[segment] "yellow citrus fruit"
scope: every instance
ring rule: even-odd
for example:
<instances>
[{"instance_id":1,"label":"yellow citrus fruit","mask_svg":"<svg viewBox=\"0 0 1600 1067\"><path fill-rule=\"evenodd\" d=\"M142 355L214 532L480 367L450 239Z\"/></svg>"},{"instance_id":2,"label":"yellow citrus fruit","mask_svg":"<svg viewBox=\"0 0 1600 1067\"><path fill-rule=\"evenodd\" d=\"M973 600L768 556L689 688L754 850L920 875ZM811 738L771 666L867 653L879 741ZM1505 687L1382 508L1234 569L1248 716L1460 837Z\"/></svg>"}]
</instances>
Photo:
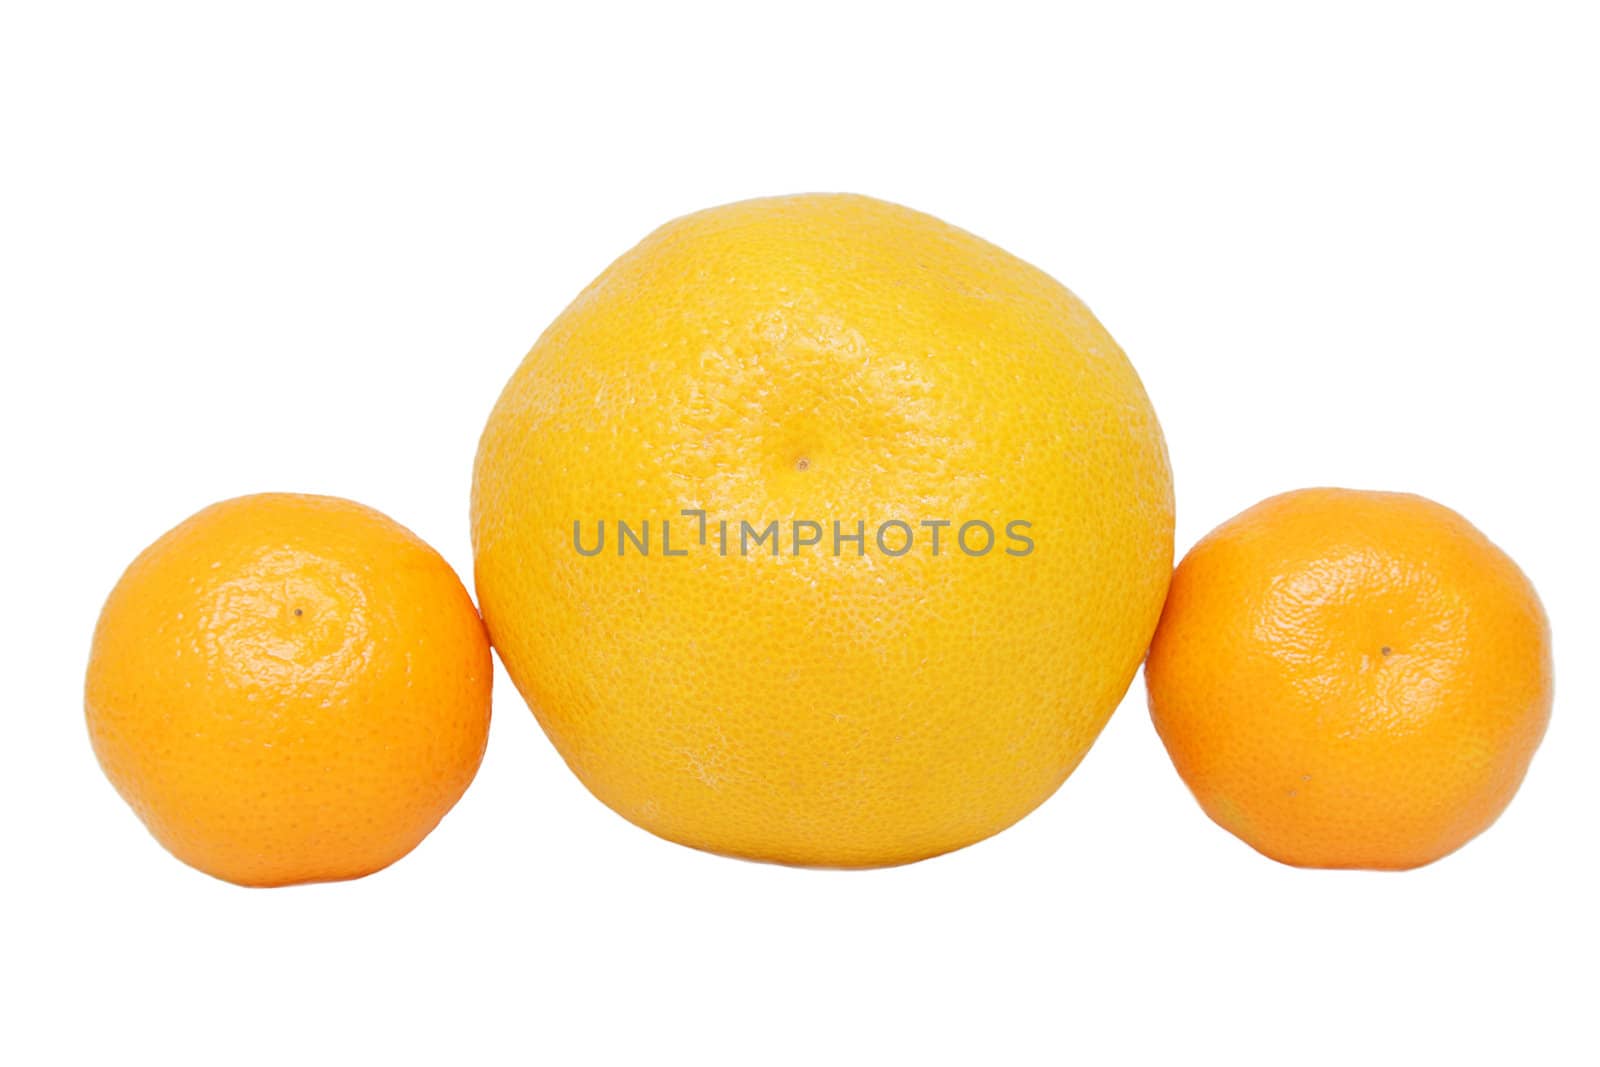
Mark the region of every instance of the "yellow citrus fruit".
<instances>
[{"instance_id":1,"label":"yellow citrus fruit","mask_svg":"<svg viewBox=\"0 0 1600 1067\"><path fill-rule=\"evenodd\" d=\"M86 685L86 716L95 751L110 780L160 842L182 861L228 882L264 886L359 877L388 865L417 846L463 793L479 766L488 733L492 665L486 634L468 595L450 566L416 535L377 512L349 501L319 496L264 494L233 499L206 508L163 536L136 558L109 595L95 632Z\"/></svg>"},{"instance_id":2,"label":"yellow citrus fruit","mask_svg":"<svg viewBox=\"0 0 1600 1067\"><path fill-rule=\"evenodd\" d=\"M735 203L666 224L606 269L543 334L506 387L485 428L475 468L472 519L479 599L496 649L562 756L597 797L635 823L671 840L724 854L803 865L870 866L910 861L958 848L1002 830L1047 798L1078 763L1122 696L1144 653L1170 577L1173 510L1169 466L1157 421L1137 376L1114 341L1068 289L996 247L922 213L857 195L806 195Z\"/></svg>"},{"instance_id":3,"label":"yellow citrus fruit","mask_svg":"<svg viewBox=\"0 0 1600 1067\"><path fill-rule=\"evenodd\" d=\"M1223 524L1196 545L1178 567L1145 671L1151 714L1177 770L1213 820L1268 856L1298 866L1393 869L1413 868L1444 856L1486 829L1510 802L1546 729L1552 698L1551 642L1543 609L1529 581L1507 556L1455 512L1416 495L1314 488L1272 497Z\"/></svg>"}]
</instances>

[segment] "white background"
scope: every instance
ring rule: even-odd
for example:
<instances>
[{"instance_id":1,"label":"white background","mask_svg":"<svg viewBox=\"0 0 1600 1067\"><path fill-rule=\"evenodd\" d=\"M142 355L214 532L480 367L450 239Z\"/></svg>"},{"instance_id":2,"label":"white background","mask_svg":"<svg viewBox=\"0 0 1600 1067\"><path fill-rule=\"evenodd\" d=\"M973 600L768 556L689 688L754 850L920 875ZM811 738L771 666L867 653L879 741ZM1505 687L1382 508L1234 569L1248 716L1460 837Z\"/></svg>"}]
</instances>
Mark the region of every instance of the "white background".
<instances>
[{"instance_id":1,"label":"white background","mask_svg":"<svg viewBox=\"0 0 1600 1067\"><path fill-rule=\"evenodd\" d=\"M477 8L15 3L0 18L0 330L5 478L3 966L6 1062L772 1062L1323 1061L1595 1062L1596 949L1595 396L1600 38L1585 5L1259 5L883 8L862 4ZM1265 860L1206 820L1167 763L1135 687L1082 768L1046 806L999 838L919 866L867 873L801 871L723 860L658 841L602 808L569 774L502 673L488 755L475 786L429 840L400 864L364 881L272 891L239 890L186 869L156 846L97 770L81 720L82 671L99 603L134 553L212 500L278 488L350 496L396 516L470 574L467 482L477 436L501 385L543 326L610 260L668 217L745 196L814 190L870 192L942 216L1042 266L1080 293L1129 352L1163 419L1176 472L1180 551L1216 523L1273 491L1317 483L1420 491L1464 512L1522 564L1545 598L1557 643L1554 723L1519 797L1492 831L1436 866L1403 875L1298 871Z\"/></svg>"}]
</instances>

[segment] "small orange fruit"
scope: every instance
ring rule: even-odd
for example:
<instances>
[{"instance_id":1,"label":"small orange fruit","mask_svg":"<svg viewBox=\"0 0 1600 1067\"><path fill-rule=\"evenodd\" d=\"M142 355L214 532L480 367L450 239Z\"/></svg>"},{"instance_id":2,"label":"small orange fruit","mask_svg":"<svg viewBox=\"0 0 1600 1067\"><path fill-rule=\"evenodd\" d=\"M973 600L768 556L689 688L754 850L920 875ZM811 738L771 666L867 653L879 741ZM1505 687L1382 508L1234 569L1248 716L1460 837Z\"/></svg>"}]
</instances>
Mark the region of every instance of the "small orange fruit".
<instances>
[{"instance_id":1,"label":"small orange fruit","mask_svg":"<svg viewBox=\"0 0 1600 1067\"><path fill-rule=\"evenodd\" d=\"M1510 802L1546 729L1553 694L1550 640L1544 611L1529 581L1509 558L1457 513L1417 495L1310 488L1270 498L1223 524L1198 543L1178 567L1148 659L1146 676L1152 719L1181 776L1213 820L1271 858L1306 867L1405 869L1427 864L1458 848L1488 827Z\"/></svg>"},{"instance_id":2,"label":"small orange fruit","mask_svg":"<svg viewBox=\"0 0 1600 1067\"><path fill-rule=\"evenodd\" d=\"M413 849L462 795L482 759L490 714L491 660L484 627L459 579L442 557L408 530L368 507L329 497L266 493L225 501L203 510L157 540L133 562L110 594L95 631L86 684L86 714L93 747L109 779L160 842L183 862L231 883L262 886L355 878L383 868Z\"/></svg>"}]
</instances>

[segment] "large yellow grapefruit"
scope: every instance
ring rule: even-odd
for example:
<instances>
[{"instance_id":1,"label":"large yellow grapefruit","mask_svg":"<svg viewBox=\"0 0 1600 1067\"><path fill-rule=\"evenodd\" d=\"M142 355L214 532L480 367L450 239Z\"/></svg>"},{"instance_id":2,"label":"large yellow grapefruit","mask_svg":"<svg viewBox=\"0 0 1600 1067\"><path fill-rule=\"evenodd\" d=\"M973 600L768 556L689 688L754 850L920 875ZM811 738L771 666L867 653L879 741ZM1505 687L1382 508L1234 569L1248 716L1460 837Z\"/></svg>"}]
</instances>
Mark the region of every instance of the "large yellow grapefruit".
<instances>
[{"instance_id":1,"label":"large yellow grapefruit","mask_svg":"<svg viewBox=\"0 0 1600 1067\"><path fill-rule=\"evenodd\" d=\"M859 196L805 195L735 203L669 222L605 270L542 335L504 390L483 434L474 475L472 521L480 608L509 673L567 763L602 802L659 836L718 853L795 864L864 867L912 861L971 844L1008 826L1045 800L1076 766L1125 692L1156 626L1172 567L1173 506L1169 467L1159 426L1138 377L1112 338L1071 293L1044 273L970 234L910 209Z\"/></svg>"}]
</instances>

